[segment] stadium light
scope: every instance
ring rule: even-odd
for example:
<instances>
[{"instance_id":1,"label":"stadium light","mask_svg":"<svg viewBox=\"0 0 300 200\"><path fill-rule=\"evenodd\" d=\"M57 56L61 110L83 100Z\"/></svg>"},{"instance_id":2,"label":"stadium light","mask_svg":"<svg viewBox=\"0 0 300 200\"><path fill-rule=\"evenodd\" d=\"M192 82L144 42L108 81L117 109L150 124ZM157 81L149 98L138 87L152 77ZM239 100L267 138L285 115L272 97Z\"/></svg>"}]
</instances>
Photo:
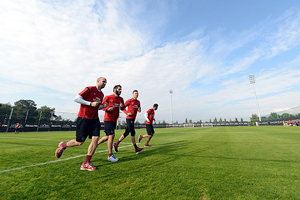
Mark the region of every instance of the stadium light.
<instances>
[{"instance_id":1,"label":"stadium light","mask_svg":"<svg viewBox=\"0 0 300 200\"><path fill-rule=\"evenodd\" d=\"M261 118L259 106L256 93L255 86L255 75L249 75L249 78L250 84L254 85L253 86L255 97L257 109L259 120L260 122L261 120Z\"/></svg>"},{"instance_id":2,"label":"stadium light","mask_svg":"<svg viewBox=\"0 0 300 200\"><path fill-rule=\"evenodd\" d=\"M169 90L169 92L171 96L171 121L173 125L173 111L172 98L173 90Z\"/></svg>"}]
</instances>

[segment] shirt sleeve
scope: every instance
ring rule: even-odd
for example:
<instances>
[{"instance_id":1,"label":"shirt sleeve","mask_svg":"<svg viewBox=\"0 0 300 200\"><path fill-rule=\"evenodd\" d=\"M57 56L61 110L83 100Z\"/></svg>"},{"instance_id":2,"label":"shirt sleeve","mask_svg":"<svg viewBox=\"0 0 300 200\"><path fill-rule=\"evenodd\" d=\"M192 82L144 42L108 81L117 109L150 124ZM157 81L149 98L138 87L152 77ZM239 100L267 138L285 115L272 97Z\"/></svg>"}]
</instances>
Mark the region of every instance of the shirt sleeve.
<instances>
[{"instance_id":1,"label":"shirt sleeve","mask_svg":"<svg viewBox=\"0 0 300 200\"><path fill-rule=\"evenodd\" d=\"M104 108L102 108L103 111L107 111L108 107L109 109L108 104L109 104L108 100L108 96L105 96L102 102L101 101L101 106L104 106L105 103L107 103L107 106Z\"/></svg>"},{"instance_id":2,"label":"shirt sleeve","mask_svg":"<svg viewBox=\"0 0 300 200\"><path fill-rule=\"evenodd\" d=\"M123 112L127 115L128 114L128 110L125 109L130 105L130 100L127 100L124 105L124 109Z\"/></svg>"},{"instance_id":3,"label":"shirt sleeve","mask_svg":"<svg viewBox=\"0 0 300 200\"><path fill-rule=\"evenodd\" d=\"M85 105L90 106L90 104L91 102L84 100L82 96L81 95L77 95L74 99L74 101L80 104L81 104Z\"/></svg>"},{"instance_id":4,"label":"shirt sleeve","mask_svg":"<svg viewBox=\"0 0 300 200\"><path fill-rule=\"evenodd\" d=\"M124 101L122 97L121 99L121 103L124 105ZM125 108L125 106L121 107L120 109L123 111Z\"/></svg>"},{"instance_id":5,"label":"shirt sleeve","mask_svg":"<svg viewBox=\"0 0 300 200\"><path fill-rule=\"evenodd\" d=\"M149 109L144 115L145 119L148 121L149 121L148 116Z\"/></svg>"}]
</instances>

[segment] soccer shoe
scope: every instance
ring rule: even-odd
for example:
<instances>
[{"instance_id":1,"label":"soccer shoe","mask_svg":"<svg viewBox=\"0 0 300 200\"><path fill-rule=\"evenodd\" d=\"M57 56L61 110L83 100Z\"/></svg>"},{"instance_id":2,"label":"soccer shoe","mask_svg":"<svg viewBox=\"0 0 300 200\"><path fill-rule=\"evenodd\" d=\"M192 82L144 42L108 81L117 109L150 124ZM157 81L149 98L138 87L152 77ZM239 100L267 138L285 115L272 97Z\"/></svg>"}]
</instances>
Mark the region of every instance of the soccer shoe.
<instances>
[{"instance_id":1,"label":"soccer shoe","mask_svg":"<svg viewBox=\"0 0 300 200\"><path fill-rule=\"evenodd\" d=\"M145 146L150 147L152 145L146 144L145 145Z\"/></svg>"},{"instance_id":2,"label":"soccer shoe","mask_svg":"<svg viewBox=\"0 0 300 200\"><path fill-rule=\"evenodd\" d=\"M113 143L113 148L115 152L118 152L118 145L115 143Z\"/></svg>"},{"instance_id":3,"label":"soccer shoe","mask_svg":"<svg viewBox=\"0 0 300 200\"><path fill-rule=\"evenodd\" d=\"M138 148L135 150L136 154L138 154L143 151L143 148Z\"/></svg>"},{"instance_id":4,"label":"soccer shoe","mask_svg":"<svg viewBox=\"0 0 300 200\"><path fill-rule=\"evenodd\" d=\"M80 168L80 170L82 170L93 171L97 169L98 168L94 167L91 163L86 163L85 165L83 162Z\"/></svg>"},{"instance_id":5,"label":"soccer shoe","mask_svg":"<svg viewBox=\"0 0 300 200\"><path fill-rule=\"evenodd\" d=\"M110 156L109 155L107 160L111 162L117 162L120 160L113 155Z\"/></svg>"},{"instance_id":6,"label":"soccer shoe","mask_svg":"<svg viewBox=\"0 0 300 200\"><path fill-rule=\"evenodd\" d=\"M63 152L63 151L66 149L62 147L62 144L66 142L63 141L59 143L58 147L55 152L55 156L58 158L60 158L62 156Z\"/></svg>"},{"instance_id":7,"label":"soccer shoe","mask_svg":"<svg viewBox=\"0 0 300 200\"><path fill-rule=\"evenodd\" d=\"M139 144L142 139L143 138L142 135L139 135L139 136L138 140Z\"/></svg>"}]
</instances>

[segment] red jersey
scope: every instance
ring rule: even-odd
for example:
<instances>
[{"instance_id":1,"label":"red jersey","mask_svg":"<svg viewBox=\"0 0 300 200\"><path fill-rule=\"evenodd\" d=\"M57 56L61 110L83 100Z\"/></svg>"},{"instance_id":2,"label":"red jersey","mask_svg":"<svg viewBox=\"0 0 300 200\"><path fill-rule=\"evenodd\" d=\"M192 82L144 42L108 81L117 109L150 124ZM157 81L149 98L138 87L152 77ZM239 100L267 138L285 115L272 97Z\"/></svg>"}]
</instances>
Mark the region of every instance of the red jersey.
<instances>
[{"instance_id":1,"label":"red jersey","mask_svg":"<svg viewBox=\"0 0 300 200\"><path fill-rule=\"evenodd\" d=\"M20 126L20 124L16 124L15 128L18 129Z\"/></svg>"},{"instance_id":2,"label":"red jersey","mask_svg":"<svg viewBox=\"0 0 300 200\"><path fill-rule=\"evenodd\" d=\"M128 107L127 110L123 110L123 112L127 115L126 118L127 119L135 119L139 108L140 108L140 101L138 100L134 100L136 99L132 98L130 99L129 99L125 102L124 109L127 107ZM128 115L126 114L131 113L131 116Z\"/></svg>"},{"instance_id":3,"label":"red jersey","mask_svg":"<svg viewBox=\"0 0 300 200\"><path fill-rule=\"evenodd\" d=\"M103 109L105 111L104 120L104 121L108 121L117 122L119 115L120 110L120 106L121 103L124 104L124 102L123 98L119 96L115 96L114 94L106 96L105 97L103 100L102 104L107 103L108 103L107 107ZM111 111L108 111L108 109L111 107L115 108ZM125 108L123 107L121 110L122 110Z\"/></svg>"},{"instance_id":4,"label":"red jersey","mask_svg":"<svg viewBox=\"0 0 300 200\"><path fill-rule=\"evenodd\" d=\"M146 124L148 124L152 125L153 123L155 113L153 108L152 108L147 111L148 115L148 118L150 122L146 121Z\"/></svg>"},{"instance_id":5,"label":"red jersey","mask_svg":"<svg viewBox=\"0 0 300 200\"><path fill-rule=\"evenodd\" d=\"M89 86L91 87L87 87L81 92L79 94L84 100L92 102L98 102L101 104L102 101L104 96L103 92L98 90L96 87L97 86ZM98 107L94 107L81 104L79 112L77 116L80 117L88 119L95 119L99 118L98 115Z\"/></svg>"}]
</instances>

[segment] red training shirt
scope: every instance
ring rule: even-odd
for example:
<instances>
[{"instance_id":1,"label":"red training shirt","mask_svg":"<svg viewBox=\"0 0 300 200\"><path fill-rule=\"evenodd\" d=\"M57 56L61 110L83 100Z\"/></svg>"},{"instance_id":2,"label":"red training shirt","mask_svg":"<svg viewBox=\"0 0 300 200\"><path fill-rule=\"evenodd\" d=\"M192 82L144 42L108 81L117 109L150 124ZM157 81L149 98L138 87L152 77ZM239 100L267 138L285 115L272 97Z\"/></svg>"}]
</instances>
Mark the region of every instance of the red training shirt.
<instances>
[{"instance_id":1,"label":"red training shirt","mask_svg":"<svg viewBox=\"0 0 300 200\"><path fill-rule=\"evenodd\" d=\"M140 108L140 101L138 100L134 100L136 99L132 98L130 99L129 99L125 102L124 109L127 107L128 107L127 110L123 110L123 112L127 115L126 118L127 119L135 119L139 108ZM131 113L131 116L128 115L126 114Z\"/></svg>"},{"instance_id":2,"label":"red training shirt","mask_svg":"<svg viewBox=\"0 0 300 200\"><path fill-rule=\"evenodd\" d=\"M115 96L114 94L106 96L105 97L103 100L102 104L107 103L108 103L107 107L103 109L105 111L104 120L104 121L108 121L117 122L119 116L120 106L121 103L124 104L124 102L123 98L119 96ZM109 108L111 107L115 108L111 111L108 111L108 107ZM122 110L125 108L123 107L120 109Z\"/></svg>"},{"instance_id":3,"label":"red training shirt","mask_svg":"<svg viewBox=\"0 0 300 200\"><path fill-rule=\"evenodd\" d=\"M150 122L146 121L146 124L152 125L153 123L155 113L153 108L152 108L147 111L148 115L148 120L149 118Z\"/></svg>"},{"instance_id":4,"label":"red training shirt","mask_svg":"<svg viewBox=\"0 0 300 200\"><path fill-rule=\"evenodd\" d=\"M84 100L92 102L98 102L101 104L102 101L104 96L103 92L98 90L96 87L97 86L88 86L90 87L86 87L83 91L78 94L83 97ZM77 116L80 117L88 119L95 119L99 118L98 115L98 107L94 107L86 105L81 104L79 112Z\"/></svg>"}]
</instances>

